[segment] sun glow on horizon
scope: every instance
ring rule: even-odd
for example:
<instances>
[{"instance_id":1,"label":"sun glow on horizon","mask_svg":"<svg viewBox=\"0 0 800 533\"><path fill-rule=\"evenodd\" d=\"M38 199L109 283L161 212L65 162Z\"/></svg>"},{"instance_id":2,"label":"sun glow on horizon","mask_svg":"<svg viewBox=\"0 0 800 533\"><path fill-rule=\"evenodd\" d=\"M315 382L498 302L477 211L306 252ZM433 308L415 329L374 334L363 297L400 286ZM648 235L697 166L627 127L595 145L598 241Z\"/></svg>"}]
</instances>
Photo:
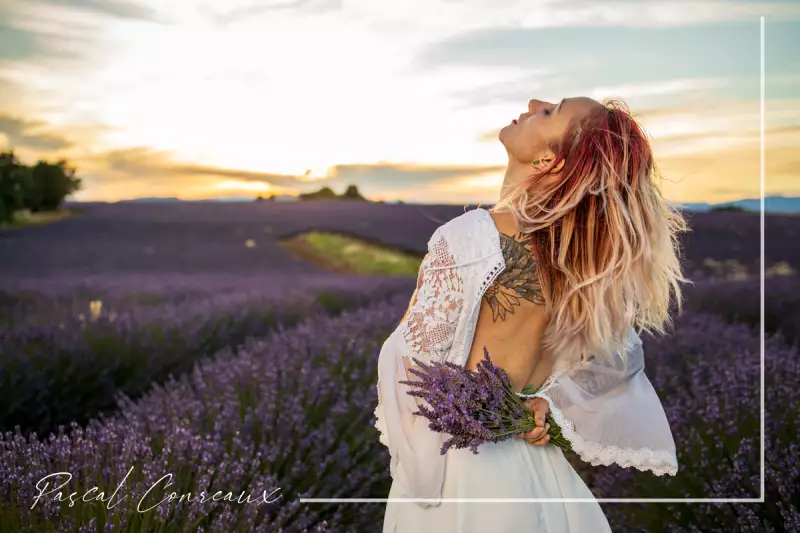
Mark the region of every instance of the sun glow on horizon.
<instances>
[{"instance_id":1,"label":"sun glow on horizon","mask_svg":"<svg viewBox=\"0 0 800 533\"><path fill-rule=\"evenodd\" d=\"M228 192L233 191L267 192L272 191L275 187L268 183L263 182L238 180L225 179L214 184L214 188Z\"/></svg>"}]
</instances>

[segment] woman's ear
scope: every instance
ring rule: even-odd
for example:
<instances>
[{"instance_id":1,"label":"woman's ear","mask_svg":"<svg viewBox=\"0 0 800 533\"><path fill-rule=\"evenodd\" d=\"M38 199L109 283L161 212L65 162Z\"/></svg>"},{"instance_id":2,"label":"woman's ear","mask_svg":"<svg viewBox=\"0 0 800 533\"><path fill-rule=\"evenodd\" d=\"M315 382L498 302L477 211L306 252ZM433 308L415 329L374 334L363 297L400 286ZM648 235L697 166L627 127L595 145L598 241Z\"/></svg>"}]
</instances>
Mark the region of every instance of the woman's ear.
<instances>
[{"instance_id":1,"label":"woman's ear","mask_svg":"<svg viewBox=\"0 0 800 533\"><path fill-rule=\"evenodd\" d=\"M538 167L546 167L554 160L556 156L552 152L548 151L543 155L536 159L532 162L533 166ZM548 172L554 174L560 172L563 168L565 164L565 159L562 159Z\"/></svg>"}]
</instances>

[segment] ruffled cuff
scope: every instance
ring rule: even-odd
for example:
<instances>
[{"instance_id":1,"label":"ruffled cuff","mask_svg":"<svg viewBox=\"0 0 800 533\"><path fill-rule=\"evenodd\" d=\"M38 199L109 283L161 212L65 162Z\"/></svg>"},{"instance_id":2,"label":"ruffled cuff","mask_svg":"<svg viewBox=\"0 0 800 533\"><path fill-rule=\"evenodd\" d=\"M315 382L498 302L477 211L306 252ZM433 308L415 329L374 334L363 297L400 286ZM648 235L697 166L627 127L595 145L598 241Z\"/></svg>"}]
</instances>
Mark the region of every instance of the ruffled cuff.
<instances>
[{"instance_id":1,"label":"ruffled cuff","mask_svg":"<svg viewBox=\"0 0 800 533\"><path fill-rule=\"evenodd\" d=\"M611 445L607 446L584 439L576 429L573 421L569 420L546 392L538 392L528 397L539 397L545 399L550 407L550 414L561 430L561 434L571 443L572 450L584 461L594 466L608 466L615 463L622 467L634 467L641 471L650 471L657 475L676 475L678 468L676 453L666 450L654 450L647 447L636 449Z\"/></svg>"}]
</instances>

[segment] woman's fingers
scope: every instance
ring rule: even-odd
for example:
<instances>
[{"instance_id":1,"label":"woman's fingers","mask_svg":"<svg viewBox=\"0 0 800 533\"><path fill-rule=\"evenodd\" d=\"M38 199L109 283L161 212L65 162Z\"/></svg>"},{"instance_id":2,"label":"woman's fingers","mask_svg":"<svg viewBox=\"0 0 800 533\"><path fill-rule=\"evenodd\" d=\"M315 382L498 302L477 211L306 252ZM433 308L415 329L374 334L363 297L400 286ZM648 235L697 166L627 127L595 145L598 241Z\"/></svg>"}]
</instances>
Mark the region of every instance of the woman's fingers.
<instances>
[{"instance_id":1,"label":"woman's fingers","mask_svg":"<svg viewBox=\"0 0 800 533\"><path fill-rule=\"evenodd\" d=\"M536 397L526 399L525 404L531 411L534 415L534 419L535 427L531 430L527 432L514 434L516 437L523 438L531 444L538 446L543 446L549 442L550 437L547 433L551 425L545 421L549 410L549 403L545 399Z\"/></svg>"},{"instance_id":2,"label":"woman's fingers","mask_svg":"<svg viewBox=\"0 0 800 533\"><path fill-rule=\"evenodd\" d=\"M534 415L535 423L537 427L542 427L545 425L546 417L549 412L549 404L547 400L538 397L534 398L529 398L525 403Z\"/></svg>"},{"instance_id":3,"label":"woman's fingers","mask_svg":"<svg viewBox=\"0 0 800 533\"><path fill-rule=\"evenodd\" d=\"M541 398L537 398L538 402L536 404L534 413L537 426L544 426L546 421L546 417L549 411L549 405L547 401Z\"/></svg>"},{"instance_id":4,"label":"woman's fingers","mask_svg":"<svg viewBox=\"0 0 800 533\"><path fill-rule=\"evenodd\" d=\"M536 443L546 437L549 441L549 435L547 435L550 425L548 422L544 427L540 428L535 428L532 430L527 432L516 434L516 436L523 438L532 444L536 444ZM547 442L546 440L543 444Z\"/></svg>"},{"instance_id":5,"label":"woman's fingers","mask_svg":"<svg viewBox=\"0 0 800 533\"><path fill-rule=\"evenodd\" d=\"M549 429L549 423L543 428L538 428L528 433L532 434L527 439L530 444L537 446L541 446L545 444L550 441L550 436L547 432Z\"/></svg>"},{"instance_id":6,"label":"woman's fingers","mask_svg":"<svg viewBox=\"0 0 800 533\"><path fill-rule=\"evenodd\" d=\"M550 440L550 436L549 434L537 441L531 442L534 446L543 446L547 444Z\"/></svg>"}]
</instances>

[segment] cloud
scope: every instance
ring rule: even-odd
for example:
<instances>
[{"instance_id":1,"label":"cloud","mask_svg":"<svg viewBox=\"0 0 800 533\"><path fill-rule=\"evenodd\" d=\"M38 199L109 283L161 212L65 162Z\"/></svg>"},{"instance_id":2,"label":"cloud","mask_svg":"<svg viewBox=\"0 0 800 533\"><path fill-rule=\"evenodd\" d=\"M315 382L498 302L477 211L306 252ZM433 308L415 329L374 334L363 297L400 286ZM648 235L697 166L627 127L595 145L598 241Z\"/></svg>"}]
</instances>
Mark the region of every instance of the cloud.
<instances>
[{"instance_id":1,"label":"cloud","mask_svg":"<svg viewBox=\"0 0 800 533\"><path fill-rule=\"evenodd\" d=\"M119 178L120 173L126 180L132 177L146 181L154 179L165 180L177 180L184 181L188 178L192 179L200 177L235 179L245 181L258 181L281 187L303 186L307 184L307 180L300 176L224 168L186 163L174 160L169 152L157 151L144 147L139 147L114 150L87 158L95 165L103 164ZM99 176L102 172L95 171Z\"/></svg>"},{"instance_id":2,"label":"cloud","mask_svg":"<svg viewBox=\"0 0 800 533\"><path fill-rule=\"evenodd\" d=\"M659 170L665 178L664 191L669 198L684 201L698 201L721 202L746 197L758 197L760 189L760 139L758 102L715 102L693 107L671 108L665 113L648 113L647 116L659 134L653 138L653 148ZM766 101L765 144L765 185L767 194L800 194L798 171L800 167L800 99L777 99Z\"/></svg>"},{"instance_id":3,"label":"cloud","mask_svg":"<svg viewBox=\"0 0 800 533\"><path fill-rule=\"evenodd\" d=\"M753 130L730 129L723 131L699 131L663 136L656 139L654 145L672 153L671 155L680 155L701 152L710 147L712 151L719 148L739 146L745 144L758 144L760 140L760 132ZM791 144L800 150L800 125L782 125L769 128L765 128L765 144L769 145L773 143L782 146ZM690 149L669 150L674 146L681 147L690 147Z\"/></svg>"},{"instance_id":4,"label":"cloud","mask_svg":"<svg viewBox=\"0 0 800 533\"><path fill-rule=\"evenodd\" d=\"M157 12L139 2L128 0L38 0L40 3L55 6L77 9L114 17L123 19L153 21L158 21L159 19Z\"/></svg>"},{"instance_id":5,"label":"cloud","mask_svg":"<svg viewBox=\"0 0 800 533\"><path fill-rule=\"evenodd\" d=\"M670 91L669 80L718 80L740 77L759 78L759 26L756 19L698 27L684 26L658 28L593 26L589 27L495 27L474 29L446 37L423 46L408 69L410 75L428 72L446 66L471 66L493 69L512 66L524 69L542 69L554 72L571 71L571 77L596 87L629 88L633 82L641 89L650 83L649 94L657 87ZM772 42L768 73L782 73L793 68L796 56L790 52L798 24L790 19L767 23L768 41Z\"/></svg>"},{"instance_id":6,"label":"cloud","mask_svg":"<svg viewBox=\"0 0 800 533\"><path fill-rule=\"evenodd\" d=\"M460 89L450 92L448 96L458 104L453 106L453 110L467 109L473 107L512 102L520 103L529 100L532 93L541 89L546 82L549 86L553 77L564 74L544 69L535 69L525 75L512 80L499 81L465 89Z\"/></svg>"},{"instance_id":7,"label":"cloud","mask_svg":"<svg viewBox=\"0 0 800 533\"><path fill-rule=\"evenodd\" d=\"M0 25L0 62L25 68L44 62L49 64L48 69L59 68L70 68L65 64L74 60L86 60L100 55L100 44L106 25L104 21L65 9L60 3L47 6L38 4L14 3L8 8L0 8L0 15L4 21Z\"/></svg>"},{"instance_id":8,"label":"cloud","mask_svg":"<svg viewBox=\"0 0 800 533\"><path fill-rule=\"evenodd\" d=\"M710 1L700 2L688 0L638 0L599 2L591 0L579 0L553 4L548 18L563 26L581 25L602 26L659 27L692 26L723 22L742 21L757 21L759 16L763 15L770 19L782 18L786 20L800 17L800 9L795 5L780 2L768 3L757 1Z\"/></svg>"},{"instance_id":9,"label":"cloud","mask_svg":"<svg viewBox=\"0 0 800 533\"><path fill-rule=\"evenodd\" d=\"M106 161L109 169L126 174L144 177L155 176L204 176L263 182L282 187L295 187L312 190L324 185L335 187L348 185L352 183L365 186L380 186L390 184L417 185L421 183L431 183L456 177L466 177L501 171L506 167L492 166L436 165L389 163L365 164L342 164L331 167L324 178L311 180L304 175L283 174L224 168L175 161L168 152L160 152L142 147L111 151L94 157L93 159Z\"/></svg>"},{"instance_id":10,"label":"cloud","mask_svg":"<svg viewBox=\"0 0 800 533\"><path fill-rule=\"evenodd\" d=\"M744 197L758 197L760 192L760 151L757 141L744 146L724 147L718 150L709 150L702 153L657 157L657 163L664 178L663 191L668 198L680 201L701 201L718 202L734 200ZM797 178L797 170L800 166L800 152L796 146L767 146L765 153L765 176L766 194L782 194L795 195L800 194L800 182ZM727 190L724 194L720 189L720 182L724 183Z\"/></svg>"},{"instance_id":11,"label":"cloud","mask_svg":"<svg viewBox=\"0 0 800 533\"><path fill-rule=\"evenodd\" d=\"M373 0L350 0L347 4L348 11L353 12L376 28L391 31L399 30L430 36L451 35L456 27L467 31L489 27L540 29L545 28L583 28L598 26L621 28L630 27L642 27L653 28L702 25L722 22L745 21L758 23L758 17L763 14L768 21L798 19L800 15L800 8L788 2L778 2L709 0L700 2L691 0L633 0L623 1L603 0L505 0L501 3L494 0L407 0L401 2L377 2Z\"/></svg>"},{"instance_id":12,"label":"cloud","mask_svg":"<svg viewBox=\"0 0 800 533\"><path fill-rule=\"evenodd\" d=\"M68 148L72 146L72 142L61 136L40 131L43 127L47 127L47 124L39 121L27 121L23 119L0 113L0 134L5 134L8 140L8 148L15 148L19 147L42 151L53 151Z\"/></svg>"},{"instance_id":13,"label":"cloud","mask_svg":"<svg viewBox=\"0 0 800 533\"><path fill-rule=\"evenodd\" d=\"M130 22L147 23L166 22L157 12L139 2L131 0L8 0L0 1L0 66L7 67L14 64L26 68L45 65L48 71L74 71L75 63L96 64L104 58L111 57L122 47L126 39L117 35L130 35Z\"/></svg>"},{"instance_id":14,"label":"cloud","mask_svg":"<svg viewBox=\"0 0 800 533\"><path fill-rule=\"evenodd\" d=\"M443 65L468 65L488 67L511 66L526 68L536 68L541 61L552 64L585 50L583 43L564 38L564 47L558 47L545 56L548 42L557 37L560 30L517 28L483 28L459 34L429 45L419 52L415 65L420 70L426 70Z\"/></svg>"},{"instance_id":15,"label":"cloud","mask_svg":"<svg viewBox=\"0 0 800 533\"><path fill-rule=\"evenodd\" d=\"M34 33L9 26L5 24L0 24L0 61L5 60L14 60L25 59L36 55L39 50L39 44Z\"/></svg>"},{"instance_id":16,"label":"cloud","mask_svg":"<svg viewBox=\"0 0 800 533\"><path fill-rule=\"evenodd\" d=\"M619 97L626 99L643 97L672 95L682 93L703 92L726 87L729 82L724 78L698 78L694 79L673 79L642 83L632 83L609 86L594 87L586 96L599 100L609 97Z\"/></svg>"},{"instance_id":17,"label":"cloud","mask_svg":"<svg viewBox=\"0 0 800 533\"><path fill-rule=\"evenodd\" d=\"M0 23L0 63L29 62L36 59L45 58L59 61L75 59L81 57L81 51L89 49L92 43L87 34L79 35L65 35L63 27L57 30L53 29L44 29L40 30L23 27L15 27Z\"/></svg>"},{"instance_id":18,"label":"cloud","mask_svg":"<svg viewBox=\"0 0 800 533\"><path fill-rule=\"evenodd\" d=\"M431 183L456 177L467 177L505 170L505 166L447 165L439 165L396 163L378 163L376 164L346 164L333 166L327 178L331 182L343 184L358 181L374 184L397 184L416 185L422 183Z\"/></svg>"},{"instance_id":19,"label":"cloud","mask_svg":"<svg viewBox=\"0 0 800 533\"><path fill-rule=\"evenodd\" d=\"M263 1L239 7L220 13L213 13L209 15L215 23L219 25L227 25L247 20L280 10L285 11L296 10L300 11L304 14L313 14L338 9L342 9L343 0L298 0L274 1L267 2Z\"/></svg>"},{"instance_id":20,"label":"cloud","mask_svg":"<svg viewBox=\"0 0 800 533\"><path fill-rule=\"evenodd\" d=\"M300 176L263 172L221 168L198 165L185 165L177 164L164 169L170 173L176 173L180 175L197 176L206 176L222 178L231 178L243 181L252 181L263 182L280 187L303 186L307 185L307 181Z\"/></svg>"}]
</instances>

